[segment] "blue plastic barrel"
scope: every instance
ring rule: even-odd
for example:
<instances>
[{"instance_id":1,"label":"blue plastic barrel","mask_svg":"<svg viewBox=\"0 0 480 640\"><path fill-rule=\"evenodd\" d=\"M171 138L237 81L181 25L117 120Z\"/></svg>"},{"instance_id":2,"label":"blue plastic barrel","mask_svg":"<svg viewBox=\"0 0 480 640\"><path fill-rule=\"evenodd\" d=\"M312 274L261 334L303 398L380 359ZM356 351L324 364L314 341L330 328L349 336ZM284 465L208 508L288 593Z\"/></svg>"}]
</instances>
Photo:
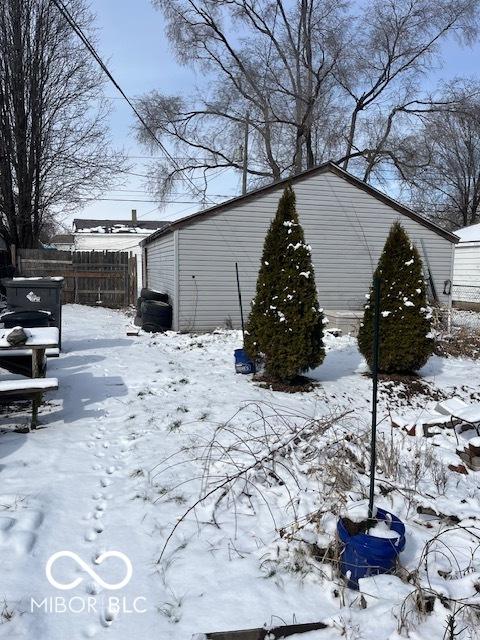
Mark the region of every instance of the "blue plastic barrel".
<instances>
[{"instance_id":1,"label":"blue plastic barrel","mask_svg":"<svg viewBox=\"0 0 480 640\"><path fill-rule=\"evenodd\" d=\"M250 374L255 373L255 365L253 361L249 357L246 353L244 349L237 349L234 351L235 365L235 369L236 373L246 374Z\"/></svg>"},{"instance_id":2,"label":"blue plastic barrel","mask_svg":"<svg viewBox=\"0 0 480 640\"><path fill-rule=\"evenodd\" d=\"M383 538L361 533L353 536L348 532L342 519L338 521L337 532L343 547L340 558L340 571L343 577L347 579L349 588L358 589L358 579L383 573L390 573L395 569L397 557L405 546L405 527L398 517L377 507L376 520L387 520L390 525L390 529L398 534L398 538Z\"/></svg>"}]
</instances>

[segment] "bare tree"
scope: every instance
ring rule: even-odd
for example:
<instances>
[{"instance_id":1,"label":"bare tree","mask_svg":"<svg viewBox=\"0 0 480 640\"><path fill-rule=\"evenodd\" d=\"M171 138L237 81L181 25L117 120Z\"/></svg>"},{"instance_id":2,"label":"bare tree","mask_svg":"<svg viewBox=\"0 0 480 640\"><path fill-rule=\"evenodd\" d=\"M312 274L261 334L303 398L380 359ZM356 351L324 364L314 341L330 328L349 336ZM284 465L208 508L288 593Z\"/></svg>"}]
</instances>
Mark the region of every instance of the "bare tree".
<instances>
[{"instance_id":1,"label":"bare tree","mask_svg":"<svg viewBox=\"0 0 480 640\"><path fill-rule=\"evenodd\" d=\"M102 80L85 50L56 8L49 0L3 0L0 6L0 230L10 244L25 248L36 247L43 227L59 207L73 207L94 196L100 187L106 187L122 159L110 151L105 125L106 108L101 99ZM92 18L82 0L70 0L67 4L75 18L87 31L91 30Z\"/></svg>"},{"instance_id":2,"label":"bare tree","mask_svg":"<svg viewBox=\"0 0 480 640\"><path fill-rule=\"evenodd\" d=\"M442 225L453 230L465 226L480 222L480 84L472 82L464 83L456 82L446 88L444 95L444 103L456 104L455 109L445 107L425 114L420 130L406 138L400 150L402 154L400 162L410 163L410 168L405 171L405 178L410 187L411 197L415 206L425 214L435 218Z\"/></svg>"},{"instance_id":3,"label":"bare tree","mask_svg":"<svg viewBox=\"0 0 480 640\"><path fill-rule=\"evenodd\" d=\"M400 128L409 123L408 117L438 108L435 99L422 91L421 86L439 53L439 45L448 35L454 35L465 44L472 42L477 33L479 4L477 0L375 0L365 5L364 11L359 17L359 26L356 32L355 44L344 59L337 77L347 96L347 101L353 104L346 132L346 144L342 164L346 170L358 158L356 170L363 173L363 179L369 180L373 170L385 159L394 161L394 155L389 148L389 142L398 120Z\"/></svg>"},{"instance_id":4,"label":"bare tree","mask_svg":"<svg viewBox=\"0 0 480 640\"><path fill-rule=\"evenodd\" d=\"M291 4L280 0L153 0L163 10L167 23L168 34L180 63L194 67L209 81L191 97L169 96L156 92L146 96L141 102L142 113L158 136L174 146L179 155L188 159L176 168L160 166L160 186L165 194L173 178L199 171L205 176L221 167L243 169L241 147L245 127L249 125L251 145L247 170L253 180L267 181L298 172L331 155L336 143L332 127L335 120L335 82L332 74L343 46L342 39L346 29L343 3L334 1L300 0ZM139 129L139 138L147 143L152 142L144 130ZM322 124L326 132L319 137L318 130Z\"/></svg>"},{"instance_id":5,"label":"bare tree","mask_svg":"<svg viewBox=\"0 0 480 640\"><path fill-rule=\"evenodd\" d=\"M407 131L418 126L417 118L438 107L435 96L422 90L422 86L439 54L442 41L452 36L469 45L477 34L479 0L372 0L358 10L358 5L327 0L169 0L152 0L162 10L166 19L168 35L180 62L203 74L204 84L191 96L169 96L156 92L144 97L141 104L143 114L159 137L174 147L186 160L175 167L160 163L153 174L162 196L171 186L172 180L184 175L192 176L202 172L206 182L209 172L222 167L243 170L241 145L247 122L252 134L247 169L251 183L268 181L297 173L326 159L333 159L368 180L378 178L384 165L391 165L402 174L402 167L396 155L396 147ZM140 140L150 143L144 131L139 131Z\"/></svg>"}]
</instances>

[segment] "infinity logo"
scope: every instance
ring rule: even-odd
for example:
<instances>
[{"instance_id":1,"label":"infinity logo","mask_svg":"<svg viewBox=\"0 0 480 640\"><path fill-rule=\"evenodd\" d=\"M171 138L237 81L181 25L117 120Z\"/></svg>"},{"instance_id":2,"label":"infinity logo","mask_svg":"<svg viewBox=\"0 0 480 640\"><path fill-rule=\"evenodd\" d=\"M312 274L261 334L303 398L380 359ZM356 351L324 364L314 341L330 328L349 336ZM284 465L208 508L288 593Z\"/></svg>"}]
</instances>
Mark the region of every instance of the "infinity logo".
<instances>
[{"instance_id":1,"label":"infinity logo","mask_svg":"<svg viewBox=\"0 0 480 640\"><path fill-rule=\"evenodd\" d=\"M117 551L107 551L100 555L96 560L96 564L101 564L107 559L111 557L116 557L121 559L124 563L127 571L125 578L121 581L113 584L106 582L88 565L75 553L71 551L64 550L55 553L48 559L45 570L46 576L51 585L61 590L71 590L78 586L82 581L84 577L80 576L68 584L58 582L52 575L52 566L60 557L67 557L72 559L102 587L109 590L117 590L122 588L127 585L131 578L133 573L133 569L131 561L124 553Z\"/></svg>"}]
</instances>

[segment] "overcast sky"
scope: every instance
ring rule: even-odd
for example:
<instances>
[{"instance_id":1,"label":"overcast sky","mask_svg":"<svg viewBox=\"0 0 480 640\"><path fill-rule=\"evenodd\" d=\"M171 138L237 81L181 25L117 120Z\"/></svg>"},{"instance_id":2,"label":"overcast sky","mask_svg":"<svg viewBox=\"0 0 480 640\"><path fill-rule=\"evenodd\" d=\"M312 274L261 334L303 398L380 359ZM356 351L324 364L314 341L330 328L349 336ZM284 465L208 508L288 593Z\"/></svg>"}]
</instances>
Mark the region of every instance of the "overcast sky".
<instances>
[{"instance_id":1,"label":"overcast sky","mask_svg":"<svg viewBox=\"0 0 480 640\"><path fill-rule=\"evenodd\" d=\"M161 13L153 8L150 0L92 0L92 8L96 15L99 41L99 51L104 59L108 60L110 69L126 93L134 98L154 88L170 94L188 92L195 80L194 76L189 70L177 65L165 35ZM103 195L104 199L89 205L74 217L129 218L132 207L137 209L138 215L146 219L170 219L191 213L200 208L198 203L192 202L192 196L178 190L174 199L176 204L169 204L159 210L141 178L130 176L122 186ZM126 103L120 97L113 86L107 84L105 92L111 101L112 109L110 119L111 133L114 145L123 148L130 158L132 172L144 174L151 163L150 152L136 143L132 130L134 116ZM480 61L480 44L473 49L463 49L452 41L443 46L443 66L435 71L435 75L444 78L452 78L456 76L478 76L478 68ZM214 197L217 201L240 194L241 176L233 172L215 179L210 186L209 192L223 197Z\"/></svg>"}]
</instances>

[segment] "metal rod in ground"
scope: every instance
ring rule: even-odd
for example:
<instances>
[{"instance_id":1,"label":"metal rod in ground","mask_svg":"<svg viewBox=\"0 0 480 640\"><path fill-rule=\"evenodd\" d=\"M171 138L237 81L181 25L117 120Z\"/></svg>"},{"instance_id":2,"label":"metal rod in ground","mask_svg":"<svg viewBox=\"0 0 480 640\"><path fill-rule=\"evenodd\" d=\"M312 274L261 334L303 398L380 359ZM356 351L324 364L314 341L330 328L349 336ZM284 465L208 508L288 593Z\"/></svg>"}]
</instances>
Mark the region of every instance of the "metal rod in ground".
<instances>
[{"instance_id":1,"label":"metal rod in ground","mask_svg":"<svg viewBox=\"0 0 480 640\"><path fill-rule=\"evenodd\" d=\"M423 239L420 240L424 257L425 263L427 268L428 276L431 292L433 299L437 304L439 301L432 273L430 267L428 256L425 245Z\"/></svg>"},{"instance_id":2,"label":"metal rod in ground","mask_svg":"<svg viewBox=\"0 0 480 640\"><path fill-rule=\"evenodd\" d=\"M236 273L237 287L240 310L241 320L242 336L244 340L244 321L243 310L241 292L239 276L238 264L237 262L235 263Z\"/></svg>"},{"instance_id":3,"label":"metal rod in ground","mask_svg":"<svg viewBox=\"0 0 480 640\"><path fill-rule=\"evenodd\" d=\"M380 305L380 277L374 276L374 316L373 337L372 372L373 385L372 386L372 416L370 462L370 484L369 495L368 516L369 520L373 518L375 481L376 457L376 441L377 419L378 372L379 350Z\"/></svg>"}]
</instances>

